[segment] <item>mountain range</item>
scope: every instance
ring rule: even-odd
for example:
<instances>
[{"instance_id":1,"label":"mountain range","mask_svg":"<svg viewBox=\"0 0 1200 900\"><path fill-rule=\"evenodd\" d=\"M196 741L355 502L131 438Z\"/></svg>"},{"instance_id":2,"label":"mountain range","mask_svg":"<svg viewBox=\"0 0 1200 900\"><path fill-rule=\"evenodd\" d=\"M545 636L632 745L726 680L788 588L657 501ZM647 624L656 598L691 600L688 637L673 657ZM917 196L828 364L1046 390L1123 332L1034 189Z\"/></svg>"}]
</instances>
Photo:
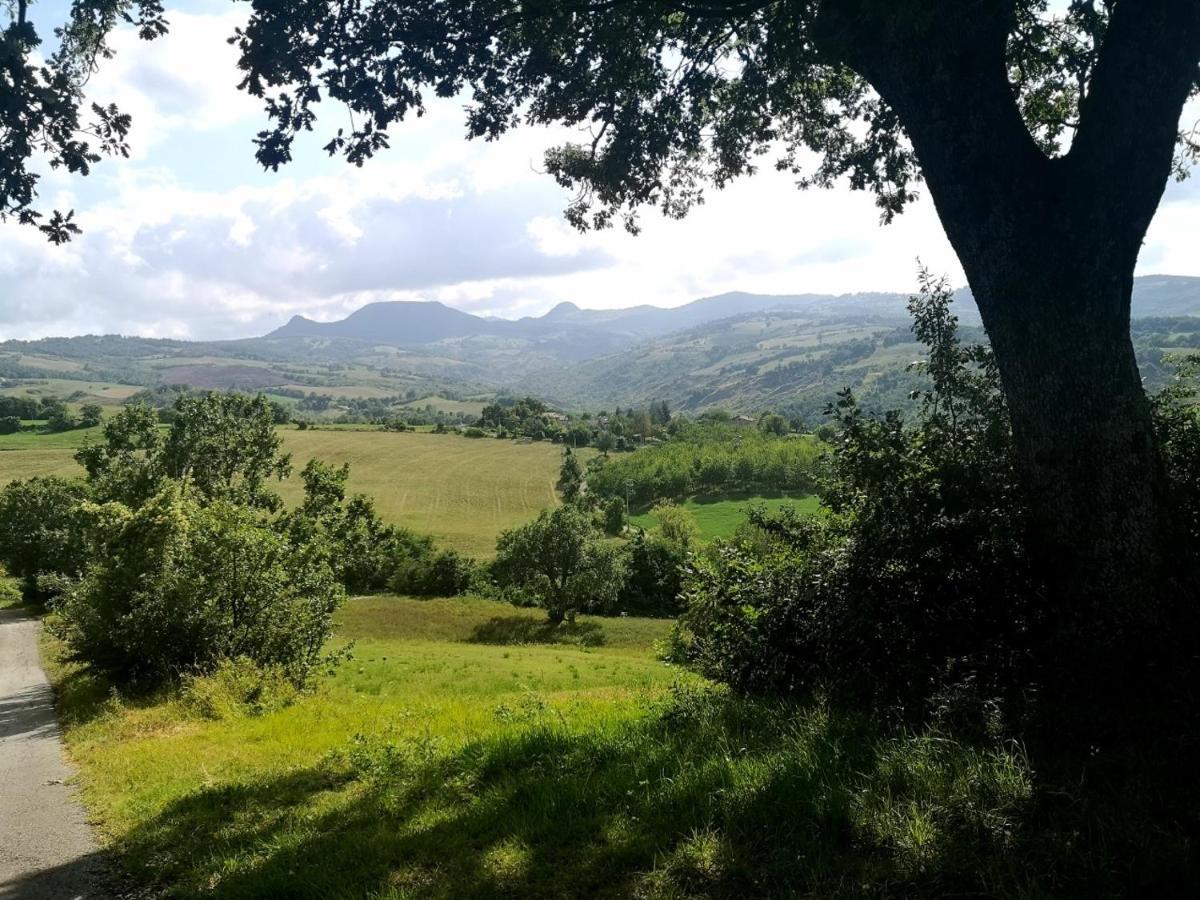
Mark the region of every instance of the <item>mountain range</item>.
<instances>
[{"instance_id":1,"label":"mountain range","mask_svg":"<svg viewBox=\"0 0 1200 900\"><path fill-rule=\"evenodd\" d=\"M368 304L340 321L320 322L298 315L263 338L269 340L296 338L341 338L406 347L421 347L448 341L486 337L546 343L571 343L569 335L587 336L586 357L601 355L613 345L658 337L731 317L784 309L818 318L843 317L891 319L905 318L908 294L888 293L763 295L732 291L671 308L644 305L615 309L583 309L571 302L562 302L541 316L510 320L477 316L434 301L393 301ZM1200 314L1200 278L1154 275L1135 279L1132 314L1137 318ZM957 312L964 325L979 324L979 314L967 289L956 293Z\"/></svg>"},{"instance_id":2,"label":"mountain range","mask_svg":"<svg viewBox=\"0 0 1200 900\"><path fill-rule=\"evenodd\" d=\"M844 385L884 405L902 401L911 385L906 365L922 353L910 334L906 293L760 295L737 292L704 298L673 309L644 305L608 310L585 309L565 301L541 316L509 320L477 316L436 302L397 301L368 304L340 321L320 322L298 316L267 335L232 341L201 342L98 336L0 343L0 388L110 399L134 392L125 388L183 384L195 387L264 390L287 400L318 392L334 398L376 398L398 406L426 397L475 402L503 392L530 392L565 408L601 408L666 398L677 409L698 410L717 405L745 413L770 408L812 416ZM1144 374L1152 385L1165 379L1164 355L1181 347L1200 347L1200 278L1160 275L1136 278L1133 294L1134 336ZM978 312L968 290L956 293L955 310L968 335L982 337Z\"/></svg>"}]
</instances>

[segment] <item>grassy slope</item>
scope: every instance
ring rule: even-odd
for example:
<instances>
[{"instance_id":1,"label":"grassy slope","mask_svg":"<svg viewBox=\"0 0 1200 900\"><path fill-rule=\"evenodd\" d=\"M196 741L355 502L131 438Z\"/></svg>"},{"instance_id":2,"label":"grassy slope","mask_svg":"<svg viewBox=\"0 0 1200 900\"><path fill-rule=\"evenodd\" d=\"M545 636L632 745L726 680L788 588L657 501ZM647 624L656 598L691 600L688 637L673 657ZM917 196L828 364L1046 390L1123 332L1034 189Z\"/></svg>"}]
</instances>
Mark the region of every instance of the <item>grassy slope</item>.
<instances>
[{"instance_id":1,"label":"grassy slope","mask_svg":"<svg viewBox=\"0 0 1200 900\"><path fill-rule=\"evenodd\" d=\"M732 536L740 525L745 522L748 509L752 506L763 506L773 512L787 506L792 506L804 513L815 513L819 507L819 500L814 496L772 496L741 494L723 494L690 498L680 505L692 515L699 529L702 540L709 541L715 538L727 538ZM633 523L648 529L656 526L657 520L650 512L630 517Z\"/></svg>"},{"instance_id":2,"label":"grassy slope","mask_svg":"<svg viewBox=\"0 0 1200 900\"><path fill-rule=\"evenodd\" d=\"M374 497L383 518L435 536L439 543L475 556L491 556L499 532L531 520L540 510L557 504L555 488L562 451L556 445L466 438L455 435L343 431L291 431L285 431L285 449L292 453L297 471L313 456L335 463L351 463L351 489ZM296 501L303 487L295 477L281 487L287 501Z\"/></svg>"},{"instance_id":3,"label":"grassy slope","mask_svg":"<svg viewBox=\"0 0 1200 900\"><path fill-rule=\"evenodd\" d=\"M554 490L562 449L550 444L468 439L458 436L343 429L310 431L284 430L284 449L292 454L297 471L312 457L351 465L351 490L373 496L384 519L434 536L441 544L475 556L491 556L499 531L524 523L558 501ZM50 435L30 433L0 436L0 483L38 475L80 476L81 470L72 457L91 430ZM298 502L303 489L297 476L279 486L288 502Z\"/></svg>"},{"instance_id":4,"label":"grassy slope","mask_svg":"<svg viewBox=\"0 0 1200 900\"><path fill-rule=\"evenodd\" d=\"M203 719L179 698L124 702L62 661L54 662L70 752L82 768L83 795L105 838L142 879L170 884L176 896L237 898L758 896L935 893L1012 878L1016 847L1010 832L1029 798L1029 775L1020 759L998 749L972 749L933 737L885 736L860 719L799 705L726 700L703 690L700 681L652 660L651 643L668 625L656 620L584 618L556 644L511 643L553 639L539 614L477 600L425 601L377 598L353 600L343 615L343 637L358 639L355 657L316 692L289 708L255 718Z\"/></svg>"}]
</instances>

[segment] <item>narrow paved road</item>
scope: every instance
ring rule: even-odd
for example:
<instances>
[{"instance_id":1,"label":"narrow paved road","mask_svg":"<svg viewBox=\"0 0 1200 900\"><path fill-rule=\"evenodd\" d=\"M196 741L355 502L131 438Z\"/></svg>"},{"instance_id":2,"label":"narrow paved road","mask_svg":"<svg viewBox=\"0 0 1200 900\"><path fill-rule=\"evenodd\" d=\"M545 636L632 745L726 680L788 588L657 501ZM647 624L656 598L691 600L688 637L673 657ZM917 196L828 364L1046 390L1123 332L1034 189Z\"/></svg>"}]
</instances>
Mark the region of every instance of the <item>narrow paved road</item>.
<instances>
[{"instance_id":1,"label":"narrow paved road","mask_svg":"<svg viewBox=\"0 0 1200 900\"><path fill-rule=\"evenodd\" d=\"M39 619L21 612L0 610L0 900L97 900L108 896L102 885L104 868L82 807L66 783L73 773L66 764L55 714L52 691L38 660Z\"/></svg>"}]
</instances>

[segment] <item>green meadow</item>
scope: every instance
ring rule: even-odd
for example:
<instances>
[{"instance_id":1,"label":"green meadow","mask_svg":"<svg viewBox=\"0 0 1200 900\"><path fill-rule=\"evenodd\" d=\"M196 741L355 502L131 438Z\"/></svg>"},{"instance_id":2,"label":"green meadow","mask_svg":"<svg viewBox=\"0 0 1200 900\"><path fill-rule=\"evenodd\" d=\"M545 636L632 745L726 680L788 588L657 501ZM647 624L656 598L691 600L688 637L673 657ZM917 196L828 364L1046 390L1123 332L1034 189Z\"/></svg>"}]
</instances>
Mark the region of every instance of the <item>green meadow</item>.
<instances>
[{"instance_id":1,"label":"green meadow","mask_svg":"<svg viewBox=\"0 0 1200 900\"><path fill-rule=\"evenodd\" d=\"M305 430L281 429L285 451L291 453L297 473L310 458L351 465L350 490L371 495L385 520L434 537L438 544L479 558L492 555L500 531L522 524L558 502L555 490L562 449L550 443L521 443L488 439L468 439L455 434L395 433L361 426L357 428ZM50 434L28 431L0 437L0 485L19 478L47 475L77 476L83 473L73 458L75 450L98 432L98 428ZM277 485L286 502L298 503L303 491L298 476Z\"/></svg>"},{"instance_id":2,"label":"green meadow","mask_svg":"<svg viewBox=\"0 0 1200 900\"><path fill-rule=\"evenodd\" d=\"M932 736L883 731L875 722L808 704L733 699L655 658L652 644L669 630L666 620L580 618L574 625L549 630L542 613L475 599L421 601L380 596L353 600L342 614L338 643L354 641L353 657L291 706L254 715L235 704L221 704L220 678L151 698L124 697L65 661L51 637L45 647L59 690L69 752L81 769L82 796L105 841L136 881L182 898L635 897L882 895L952 886L990 865L1001 878L1017 847L1011 830L1030 799L1030 775L1022 757L1001 747L967 747Z\"/></svg>"},{"instance_id":3,"label":"green meadow","mask_svg":"<svg viewBox=\"0 0 1200 900\"><path fill-rule=\"evenodd\" d=\"M732 537L739 527L747 521L748 511L753 507L761 507L775 513L786 506L807 514L816 513L820 505L817 497L809 495L786 496L781 495L720 494L690 498L679 505L692 516L704 541ZM630 522L647 529L653 528L657 523L656 517L649 511L631 517Z\"/></svg>"}]
</instances>

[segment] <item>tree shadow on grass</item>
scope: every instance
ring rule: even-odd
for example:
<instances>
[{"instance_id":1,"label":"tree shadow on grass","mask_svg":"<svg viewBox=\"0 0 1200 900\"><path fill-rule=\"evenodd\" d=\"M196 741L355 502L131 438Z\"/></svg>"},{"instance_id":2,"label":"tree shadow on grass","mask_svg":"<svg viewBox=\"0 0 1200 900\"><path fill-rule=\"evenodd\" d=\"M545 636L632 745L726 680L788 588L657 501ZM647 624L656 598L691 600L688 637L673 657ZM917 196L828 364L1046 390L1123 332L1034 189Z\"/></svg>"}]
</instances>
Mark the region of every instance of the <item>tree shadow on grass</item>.
<instances>
[{"instance_id":1,"label":"tree shadow on grass","mask_svg":"<svg viewBox=\"0 0 1200 900\"><path fill-rule=\"evenodd\" d=\"M1080 823L1045 822L999 764L980 749L916 737L886 739L858 718L786 712L780 705L735 704L660 711L617 728L570 731L551 717L444 751L431 741L358 741L343 754L312 768L250 783L204 789L179 801L123 839L121 848L143 873L156 873L183 896L326 898L393 897L709 897L1027 895L1076 895L1081 882L1068 880ZM1189 881L1166 878L1154 895L1171 896ZM1114 883L1095 882L1085 894L1113 894ZM1105 856L1098 868L1111 878L1113 860ZM1136 872L1136 858L1119 861ZM1111 835L1098 842L1109 853Z\"/></svg>"},{"instance_id":2,"label":"tree shadow on grass","mask_svg":"<svg viewBox=\"0 0 1200 900\"><path fill-rule=\"evenodd\" d=\"M594 622L564 622L557 625L548 621L519 616L495 616L473 628L467 641L471 643L495 645L550 644L564 644L591 647L603 646L606 640L602 626Z\"/></svg>"}]
</instances>

